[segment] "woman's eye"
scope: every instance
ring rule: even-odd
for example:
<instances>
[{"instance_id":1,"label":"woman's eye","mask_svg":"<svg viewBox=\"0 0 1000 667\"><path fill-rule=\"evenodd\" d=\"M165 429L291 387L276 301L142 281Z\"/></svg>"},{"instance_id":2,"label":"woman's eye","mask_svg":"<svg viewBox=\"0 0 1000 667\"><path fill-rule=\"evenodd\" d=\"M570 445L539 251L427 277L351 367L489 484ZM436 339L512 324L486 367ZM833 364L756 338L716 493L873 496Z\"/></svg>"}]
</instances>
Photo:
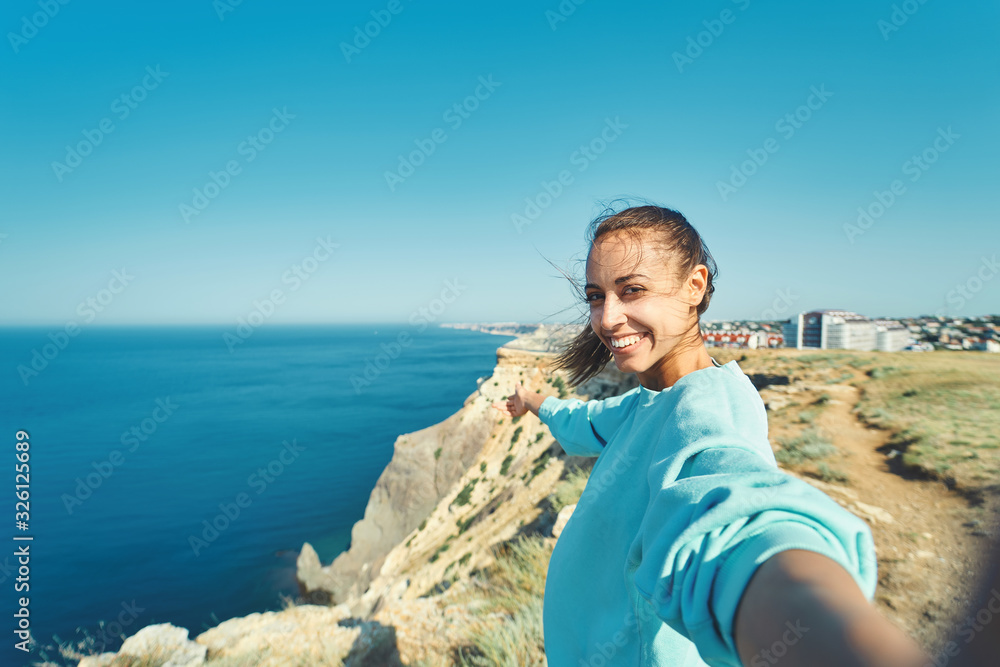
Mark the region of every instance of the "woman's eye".
<instances>
[{"instance_id":1,"label":"woman's eye","mask_svg":"<svg viewBox=\"0 0 1000 667\"><path fill-rule=\"evenodd\" d=\"M636 286L629 286L623 290L623 294L632 294L637 293L644 290L643 288ZM585 301L592 302L600 298L602 298L602 294L596 292L585 295Z\"/></svg>"}]
</instances>

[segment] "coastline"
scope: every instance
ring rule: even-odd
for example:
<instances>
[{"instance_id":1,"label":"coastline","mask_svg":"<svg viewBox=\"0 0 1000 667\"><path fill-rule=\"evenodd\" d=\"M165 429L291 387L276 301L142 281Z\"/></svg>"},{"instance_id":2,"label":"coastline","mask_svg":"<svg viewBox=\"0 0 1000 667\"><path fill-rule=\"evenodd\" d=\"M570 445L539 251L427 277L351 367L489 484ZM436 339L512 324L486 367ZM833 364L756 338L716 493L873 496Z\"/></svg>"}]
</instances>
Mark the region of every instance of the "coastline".
<instances>
[{"instance_id":1,"label":"coastline","mask_svg":"<svg viewBox=\"0 0 1000 667\"><path fill-rule=\"evenodd\" d=\"M529 323L502 322L498 323L441 323L439 327L448 328L477 331L491 334L509 336L518 336L529 335L535 332L538 328L546 326L541 323Z\"/></svg>"},{"instance_id":2,"label":"coastline","mask_svg":"<svg viewBox=\"0 0 1000 667\"><path fill-rule=\"evenodd\" d=\"M447 591L440 586L445 568L454 569L449 580L454 584L460 560L464 579L472 569L492 562L491 545L520 533L525 522L551 530L555 516L540 516L539 504L550 495L564 467L551 464L547 473L528 476L540 452L557 453L558 447L551 438L510 443L515 460L501 476L510 452L495 448L496 442L517 440L516 427L490 406L527 374L540 386L545 384L546 339L556 327L551 325L504 323L477 323L458 325L439 325L515 337L496 348L497 361L492 372L449 418L427 428L397 436L392 457L370 493L363 518L352 526L349 549L325 566L307 541L295 561L301 598L281 611L256 612L226 620L198 634L166 623L146 626L127 639L118 652L83 657L81 667L105 667L121 656L139 656L154 652L185 657L190 665L213 664L214 660L261 653L265 643L280 644L325 634L322 645L302 649L316 660L316 651L345 660L345 664L393 665L374 657L347 660L363 647L387 642L385 619L403 613L405 622L394 623L393 644L409 664L434 653L434 646L424 646L428 633L441 635L443 644L462 642L459 635L442 631L440 613L412 612ZM476 538L466 553L456 552L450 560L436 556L454 534L457 513L477 515L488 505L503 525L488 526L465 518L464 532ZM470 485L477 488L472 498L454 500ZM497 484L488 491L474 481L489 478ZM411 635L402 626L408 624L425 629ZM254 665L286 664L275 655L275 662L247 662ZM471 608L453 613L471 618ZM273 635L279 625L287 630ZM539 421L532 430L544 430ZM482 475L483 463L491 472Z\"/></svg>"},{"instance_id":3,"label":"coastline","mask_svg":"<svg viewBox=\"0 0 1000 667\"><path fill-rule=\"evenodd\" d=\"M531 613L542 602L539 595L505 621L482 613L504 592L483 588L491 573L511 566L510 556L528 545L537 554L533 576L544 581L546 559L571 513L594 460L569 457L533 413L511 420L492 408L517 381L540 394L563 394L565 376L550 367L561 341L580 332L577 325L557 325L548 332L540 326L496 348L497 365L454 413L440 423L397 437L391 459L370 494L364 518L353 526L351 549L326 565L305 542L296 562L302 599L283 610L230 619L188 640L188 630L167 625L149 626L127 640L118 655L138 655L151 647L194 657L189 665L245 665L342 664L354 667L452 665L456 654L486 645L484 622L493 634L518 631L518 646L537 646L541 630ZM881 375L869 372L895 360L891 353L844 353L843 357L791 349L746 351L717 348L711 352L721 365L737 358L760 394L768 414L769 433L779 454L807 429L822 426L833 444L827 470L812 461L779 466L782 471L812 484L870 525L875 535L881 578L875 602L883 613L915 637L932 653L947 636L949 615L963 604L968 584L955 573L974 571L976 542L986 535L987 508L971 510L966 499L939 480L900 476L885 465L893 431L867 428L872 410L854 410L861 393L881 387ZM587 400L619 395L637 385L635 375L622 375L612 363L598 376L565 394ZM86 667L109 667L115 653L82 660Z\"/></svg>"}]
</instances>

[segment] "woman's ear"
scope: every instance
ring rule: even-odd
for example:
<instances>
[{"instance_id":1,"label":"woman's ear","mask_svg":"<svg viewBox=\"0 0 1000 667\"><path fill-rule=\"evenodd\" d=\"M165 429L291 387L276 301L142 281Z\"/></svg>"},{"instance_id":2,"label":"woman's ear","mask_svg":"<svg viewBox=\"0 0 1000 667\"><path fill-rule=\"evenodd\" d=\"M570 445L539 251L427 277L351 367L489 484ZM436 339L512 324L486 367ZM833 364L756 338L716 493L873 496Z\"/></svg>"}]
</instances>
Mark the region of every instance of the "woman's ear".
<instances>
[{"instance_id":1,"label":"woman's ear","mask_svg":"<svg viewBox=\"0 0 1000 667\"><path fill-rule=\"evenodd\" d=\"M699 264L694 268L687 281L687 295L690 300L690 305L697 306L701 301L707 288L707 282L708 270L705 265Z\"/></svg>"}]
</instances>

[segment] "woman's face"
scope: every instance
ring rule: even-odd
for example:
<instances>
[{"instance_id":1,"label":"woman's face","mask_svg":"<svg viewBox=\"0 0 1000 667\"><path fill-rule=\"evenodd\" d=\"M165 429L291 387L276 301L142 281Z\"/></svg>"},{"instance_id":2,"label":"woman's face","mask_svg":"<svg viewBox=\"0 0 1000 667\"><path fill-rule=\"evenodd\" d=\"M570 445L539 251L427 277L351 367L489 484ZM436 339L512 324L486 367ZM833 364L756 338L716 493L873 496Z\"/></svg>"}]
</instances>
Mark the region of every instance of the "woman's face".
<instances>
[{"instance_id":1,"label":"woman's face","mask_svg":"<svg viewBox=\"0 0 1000 667\"><path fill-rule=\"evenodd\" d=\"M672 350L697 324L696 306L700 303L705 287L704 276L708 272L700 265L680 286L671 274L672 268L659 250L648 242L650 236L644 231L642 238L642 256L640 262L637 242L623 232L613 232L601 238L593 246L587 260L586 296L590 309L592 328L612 353L616 366L624 373L637 372L640 381L656 376ZM619 341L630 343L622 347L616 347Z\"/></svg>"}]
</instances>

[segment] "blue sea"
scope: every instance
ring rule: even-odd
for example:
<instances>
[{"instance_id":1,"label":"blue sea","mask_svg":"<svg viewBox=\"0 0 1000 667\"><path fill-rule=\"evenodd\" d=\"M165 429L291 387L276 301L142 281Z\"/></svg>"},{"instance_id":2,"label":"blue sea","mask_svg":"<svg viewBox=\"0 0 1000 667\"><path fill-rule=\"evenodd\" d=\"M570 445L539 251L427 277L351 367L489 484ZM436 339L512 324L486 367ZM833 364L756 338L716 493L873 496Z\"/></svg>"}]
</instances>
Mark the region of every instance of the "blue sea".
<instances>
[{"instance_id":1,"label":"blue sea","mask_svg":"<svg viewBox=\"0 0 1000 667\"><path fill-rule=\"evenodd\" d=\"M303 542L310 541L326 564L349 546L351 526L362 517L371 489L392 455L395 437L440 422L458 410L496 363L496 349L514 337L431 326L373 324L326 326L261 326L239 344L227 344L223 335L234 327L86 327L73 337L58 336L59 328L0 328L0 468L8 471L0 477L0 544L0 588L2 665L27 665L41 658L14 650L20 597L27 597L32 637L41 644L75 643L90 635L97 649L116 651L122 640L147 625L167 622L190 629L190 638L228 618L282 607L282 596L296 596L295 561ZM17 529L15 513L17 432L23 430L29 444L30 492L27 530ZM28 574L20 573L16 550L29 545Z\"/></svg>"}]
</instances>

